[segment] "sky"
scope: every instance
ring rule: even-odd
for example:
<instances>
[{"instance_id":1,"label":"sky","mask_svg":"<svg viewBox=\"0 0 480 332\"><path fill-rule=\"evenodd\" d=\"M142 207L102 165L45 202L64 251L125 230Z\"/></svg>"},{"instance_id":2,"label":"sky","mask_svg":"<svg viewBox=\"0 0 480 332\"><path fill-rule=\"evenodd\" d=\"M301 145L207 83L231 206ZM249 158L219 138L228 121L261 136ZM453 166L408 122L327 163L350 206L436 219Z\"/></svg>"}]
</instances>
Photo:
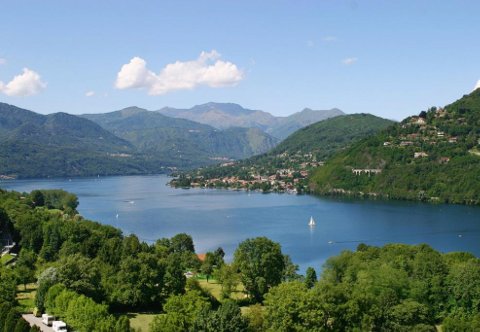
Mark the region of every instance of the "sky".
<instances>
[{"instance_id":1,"label":"sky","mask_svg":"<svg viewBox=\"0 0 480 332\"><path fill-rule=\"evenodd\" d=\"M369 113L397 120L434 106L443 106L472 91L475 85L480 83L480 45L478 41L480 0L432 0L372 1L339 0L185 1L59 0L27 1L0 1L0 101L46 114L60 111L75 114L108 112L135 105L152 111L166 106L184 108L212 101L237 103L247 108L264 110L278 116L288 115L308 107L314 109L338 108L347 113Z\"/></svg>"}]
</instances>

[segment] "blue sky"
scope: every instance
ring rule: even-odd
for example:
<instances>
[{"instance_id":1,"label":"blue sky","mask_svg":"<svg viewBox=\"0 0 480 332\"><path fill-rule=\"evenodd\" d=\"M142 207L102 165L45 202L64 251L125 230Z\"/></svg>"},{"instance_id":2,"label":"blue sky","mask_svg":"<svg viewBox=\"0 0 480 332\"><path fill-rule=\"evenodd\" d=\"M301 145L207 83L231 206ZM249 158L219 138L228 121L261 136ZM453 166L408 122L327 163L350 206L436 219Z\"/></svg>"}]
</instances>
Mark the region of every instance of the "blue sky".
<instances>
[{"instance_id":1,"label":"blue sky","mask_svg":"<svg viewBox=\"0 0 480 332\"><path fill-rule=\"evenodd\" d=\"M153 110L166 106L183 108L212 101L238 103L248 108L264 110L276 115L287 115L307 107L318 109L340 108L348 113L366 112L398 120L434 105L444 105L471 91L480 78L480 45L478 41L480 2L463 0L361 1L346 0L330 1L104 1L32 1L4 1L0 5L0 101L9 103L43 113L62 111L75 114L112 111L133 105Z\"/></svg>"}]
</instances>

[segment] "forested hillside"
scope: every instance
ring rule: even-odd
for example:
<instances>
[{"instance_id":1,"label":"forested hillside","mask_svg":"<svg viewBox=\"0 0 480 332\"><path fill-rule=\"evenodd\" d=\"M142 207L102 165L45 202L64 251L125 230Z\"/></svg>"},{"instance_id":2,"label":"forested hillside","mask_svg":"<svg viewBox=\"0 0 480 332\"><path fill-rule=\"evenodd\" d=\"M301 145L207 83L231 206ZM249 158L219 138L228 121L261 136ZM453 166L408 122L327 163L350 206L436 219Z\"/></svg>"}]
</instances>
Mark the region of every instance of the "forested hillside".
<instances>
[{"instance_id":1,"label":"forested hillside","mask_svg":"<svg viewBox=\"0 0 480 332\"><path fill-rule=\"evenodd\" d=\"M466 204L480 204L480 89L443 108L432 108L419 114L419 116L412 116L380 133L355 144L350 148L338 154L328 161L324 167L318 168L311 178L310 184L313 191L323 194L346 194L397 199L403 199Z\"/></svg>"},{"instance_id":2,"label":"forested hillside","mask_svg":"<svg viewBox=\"0 0 480 332\"><path fill-rule=\"evenodd\" d=\"M161 161L169 166L184 167L195 167L215 163L219 160L239 159L244 158L267 151L277 144L277 140L256 128L231 128L224 130L219 130L207 125L188 120L168 117L161 114L134 107L114 112L101 114L92 114L82 116L97 123L105 129L128 141L149 158Z\"/></svg>"},{"instance_id":3,"label":"forested hillside","mask_svg":"<svg viewBox=\"0 0 480 332\"><path fill-rule=\"evenodd\" d=\"M7 104L0 103L0 175L24 177L46 177L125 174L141 174L149 171L148 166L141 157L137 155L132 144L110 133L91 121L64 113L58 113L47 115L42 115Z\"/></svg>"},{"instance_id":4,"label":"forested hillside","mask_svg":"<svg viewBox=\"0 0 480 332\"><path fill-rule=\"evenodd\" d=\"M261 188L267 191L274 187L258 183L280 179L274 178L262 181L261 177L270 177L278 174L277 178L285 178L283 188L288 188L288 182L294 183L295 178L306 178L307 172L321 164L324 160L333 154L344 149L357 140L376 133L391 125L394 122L368 114L353 114L330 118L305 127L295 132L273 149L267 153L229 164L205 168L189 174L176 183L188 186L189 178L194 179L190 182L208 184L208 180L215 179L216 183L221 178L233 177L237 179L235 186L241 181L252 181L250 189ZM294 188L301 190L302 183L296 182Z\"/></svg>"}]
</instances>

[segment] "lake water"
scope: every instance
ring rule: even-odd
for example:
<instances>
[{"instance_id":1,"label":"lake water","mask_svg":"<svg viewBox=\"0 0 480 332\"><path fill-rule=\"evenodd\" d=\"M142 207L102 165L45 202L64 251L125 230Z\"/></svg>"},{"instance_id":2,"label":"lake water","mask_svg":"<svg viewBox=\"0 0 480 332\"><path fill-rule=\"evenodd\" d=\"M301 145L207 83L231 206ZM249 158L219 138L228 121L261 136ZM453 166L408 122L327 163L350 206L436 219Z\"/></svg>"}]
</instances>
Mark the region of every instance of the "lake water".
<instances>
[{"instance_id":1,"label":"lake water","mask_svg":"<svg viewBox=\"0 0 480 332\"><path fill-rule=\"evenodd\" d=\"M250 237L265 236L281 244L283 252L290 255L294 263L299 264L301 273L310 265L318 271L327 258L347 249L355 249L360 242L372 245L381 245L391 242L398 242L410 244L427 243L441 252L458 251L469 251L480 257L480 207L445 205L432 205L416 203L332 199L303 195L249 193L240 191L201 189L173 189L165 185L170 179L166 176L127 176L119 177L0 181L0 188L29 192L34 189L45 189L60 188L78 195L80 204L78 210L84 217L120 228L127 234L134 233L142 240L150 242L163 237L169 237L184 231L192 236L198 253L213 250L220 246L225 250L227 259L231 259L238 243ZM316 219L316 225L313 229L307 226L311 215Z\"/></svg>"}]
</instances>

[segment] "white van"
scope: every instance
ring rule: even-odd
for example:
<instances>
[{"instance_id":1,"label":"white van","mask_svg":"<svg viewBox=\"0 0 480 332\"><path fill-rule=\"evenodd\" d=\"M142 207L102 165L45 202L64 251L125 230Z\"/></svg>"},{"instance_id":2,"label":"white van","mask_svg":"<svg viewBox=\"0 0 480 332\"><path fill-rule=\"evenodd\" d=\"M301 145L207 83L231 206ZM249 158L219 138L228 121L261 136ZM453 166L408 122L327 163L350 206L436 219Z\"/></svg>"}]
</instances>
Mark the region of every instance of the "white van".
<instances>
[{"instance_id":1,"label":"white van","mask_svg":"<svg viewBox=\"0 0 480 332\"><path fill-rule=\"evenodd\" d=\"M65 322L61 321L53 321L52 326L53 331L56 332L67 332L67 326Z\"/></svg>"},{"instance_id":2,"label":"white van","mask_svg":"<svg viewBox=\"0 0 480 332\"><path fill-rule=\"evenodd\" d=\"M54 321L54 316L53 316L46 314L42 314L42 323L48 326L51 326L53 321Z\"/></svg>"}]
</instances>

